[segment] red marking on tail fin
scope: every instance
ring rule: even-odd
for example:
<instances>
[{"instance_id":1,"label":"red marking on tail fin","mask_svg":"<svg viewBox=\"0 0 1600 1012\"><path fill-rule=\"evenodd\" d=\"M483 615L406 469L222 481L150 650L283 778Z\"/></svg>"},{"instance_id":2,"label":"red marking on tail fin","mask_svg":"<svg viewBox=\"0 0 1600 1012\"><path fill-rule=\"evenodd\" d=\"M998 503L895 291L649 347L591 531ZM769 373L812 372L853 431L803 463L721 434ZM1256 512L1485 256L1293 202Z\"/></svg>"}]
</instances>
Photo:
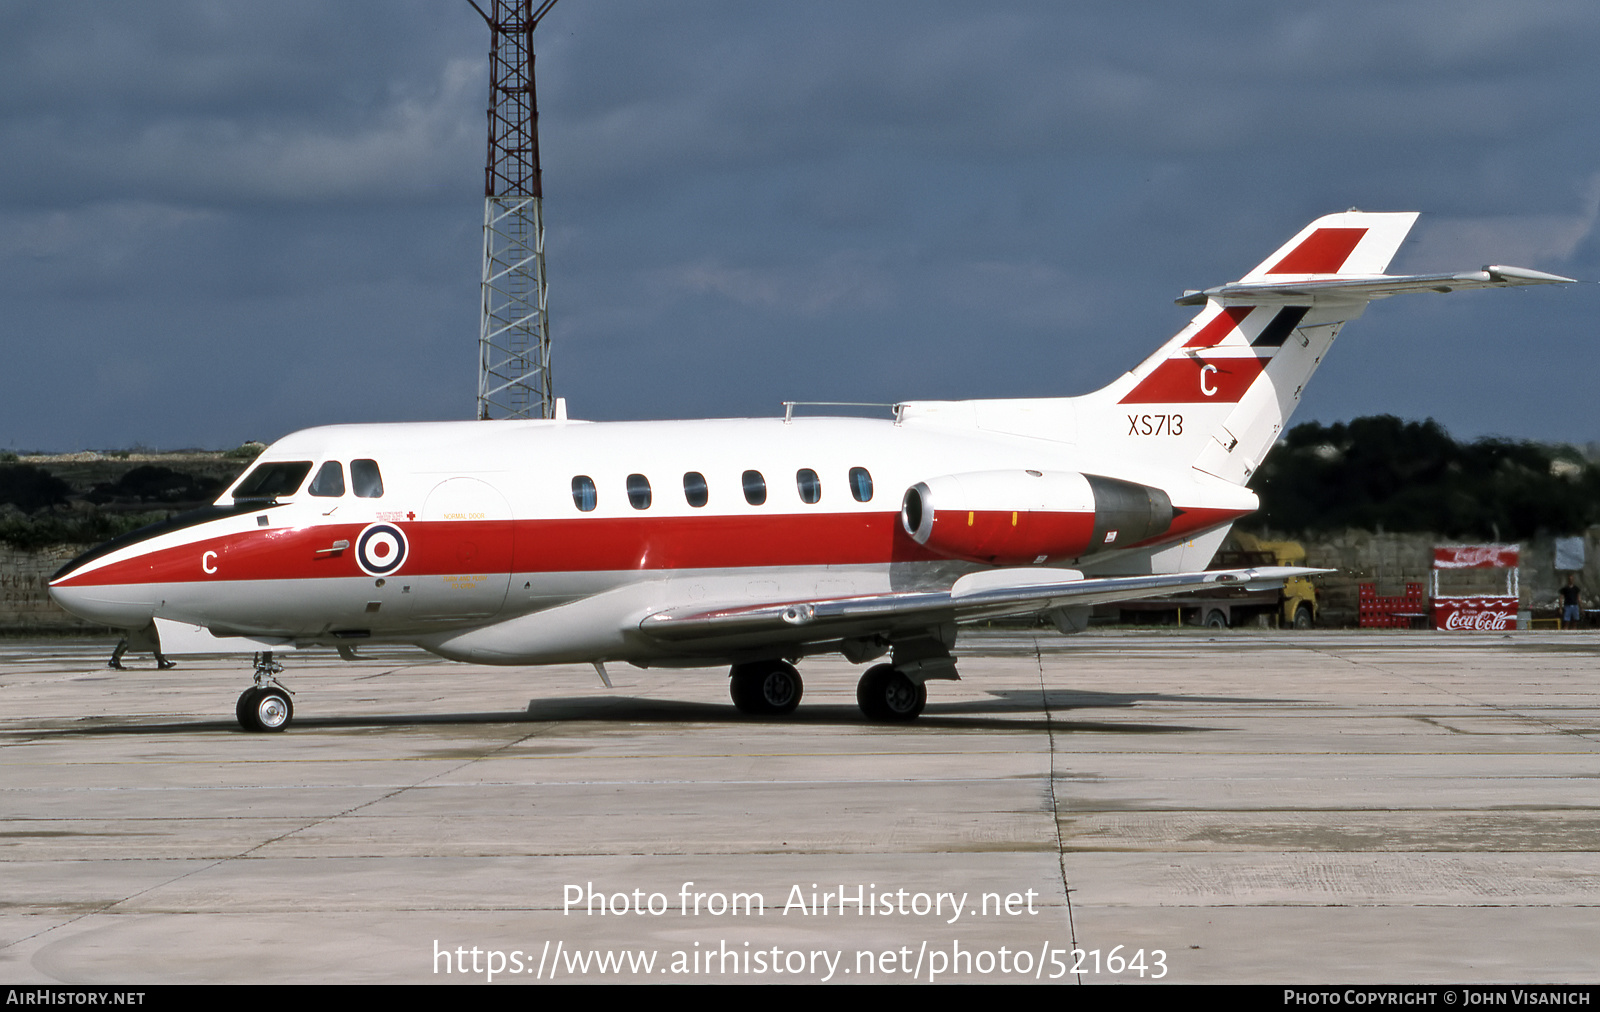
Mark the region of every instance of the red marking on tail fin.
<instances>
[{"instance_id":1,"label":"red marking on tail fin","mask_svg":"<svg viewBox=\"0 0 1600 1012\"><path fill-rule=\"evenodd\" d=\"M1187 348L1210 347L1219 343L1241 323L1254 307L1250 306L1237 306L1228 308L1207 324L1183 346Z\"/></svg>"},{"instance_id":2,"label":"red marking on tail fin","mask_svg":"<svg viewBox=\"0 0 1600 1012\"><path fill-rule=\"evenodd\" d=\"M1275 265L1267 270L1265 274L1337 274L1351 253L1367 232L1366 228L1319 228Z\"/></svg>"},{"instance_id":3,"label":"red marking on tail fin","mask_svg":"<svg viewBox=\"0 0 1600 1012\"><path fill-rule=\"evenodd\" d=\"M1196 357L1183 356L1163 361L1118 403L1126 404L1149 403L1237 403L1264 369L1268 359L1253 357L1220 357L1207 360Z\"/></svg>"}]
</instances>

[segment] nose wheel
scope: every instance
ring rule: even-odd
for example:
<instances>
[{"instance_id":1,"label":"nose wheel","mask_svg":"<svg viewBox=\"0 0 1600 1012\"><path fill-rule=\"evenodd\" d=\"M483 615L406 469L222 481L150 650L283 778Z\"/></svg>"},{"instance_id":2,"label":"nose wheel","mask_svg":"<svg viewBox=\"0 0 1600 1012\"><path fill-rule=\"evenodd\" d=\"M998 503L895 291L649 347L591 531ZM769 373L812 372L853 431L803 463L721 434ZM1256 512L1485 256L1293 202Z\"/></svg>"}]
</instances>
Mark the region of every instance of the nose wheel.
<instances>
[{"instance_id":1,"label":"nose wheel","mask_svg":"<svg viewBox=\"0 0 1600 1012\"><path fill-rule=\"evenodd\" d=\"M254 732L275 732L283 730L292 719L293 711L292 702L286 690L279 686L261 687L252 686L244 691L237 702L236 713L239 723L244 730Z\"/></svg>"},{"instance_id":2,"label":"nose wheel","mask_svg":"<svg viewBox=\"0 0 1600 1012\"><path fill-rule=\"evenodd\" d=\"M274 680L274 676L282 671L282 666L274 662L270 652L255 655L255 683L241 694L236 705L236 716L241 727L249 732L275 732L283 730L293 717L292 693Z\"/></svg>"}]
</instances>

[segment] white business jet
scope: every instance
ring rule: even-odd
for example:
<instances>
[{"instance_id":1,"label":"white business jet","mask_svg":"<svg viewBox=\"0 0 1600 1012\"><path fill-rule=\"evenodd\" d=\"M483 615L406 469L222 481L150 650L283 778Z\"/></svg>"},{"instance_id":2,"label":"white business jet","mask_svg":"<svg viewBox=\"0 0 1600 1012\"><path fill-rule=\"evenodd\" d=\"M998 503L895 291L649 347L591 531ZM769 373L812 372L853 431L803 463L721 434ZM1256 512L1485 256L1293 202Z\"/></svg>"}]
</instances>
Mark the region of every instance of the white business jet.
<instances>
[{"instance_id":1,"label":"white business jet","mask_svg":"<svg viewBox=\"0 0 1600 1012\"><path fill-rule=\"evenodd\" d=\"M237 716L247 730L281 731L294 713L272 652L313 645L336 646L347 659L361 643L409 643L454 660L503 665L593 663L604 680L608 661L655 667L731 666L731 697L743 712L788 714L803 695L796 661L831 651L868 666L857 687L860 709L873 721L913 720L925 706L927 681L958 678L952 651L958 622L1045 613L1065 632L1083 628L1091 605L1220 585L1263 586L1309 571L1285 567L1206 571L1232 523L1258 506L1246 484L1275 442L1339 330L1372 300L1405 293L1567 282L1571 279L1509 266L1417 277L1382 274L1417 215L1350 212L1319 218L1238 282L1184 294L1178 303L1201 307L1191 323L1137 367L1098 392L1070 398L901 402L889 418L796 417L655 422L495 421L326 426L294 433L272 444L216 504L120 537L74 560L52 577L52 596L76 616L128 631L135 648L168 653L255 652L255 682L239 697Z\"/></svg>"}]
</instances>

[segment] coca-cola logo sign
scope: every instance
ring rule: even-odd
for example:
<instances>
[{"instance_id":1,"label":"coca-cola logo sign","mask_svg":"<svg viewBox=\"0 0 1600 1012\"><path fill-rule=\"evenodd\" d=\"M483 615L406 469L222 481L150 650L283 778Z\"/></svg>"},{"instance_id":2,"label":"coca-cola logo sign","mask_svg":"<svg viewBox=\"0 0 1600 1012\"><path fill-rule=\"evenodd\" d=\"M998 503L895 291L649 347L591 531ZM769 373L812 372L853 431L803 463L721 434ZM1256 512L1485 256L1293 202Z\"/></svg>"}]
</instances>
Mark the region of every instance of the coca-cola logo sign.
<instances>
[{"instance_id":1,"label":"coca-cola logo sign","mask_svg":"<svg viewBox=\"0 0 1600 1012\"><path fill-rule=\"evenodd\" d=\"M1516 568L1520 563L1520 545L1469 545L1465 546L1439 546L1434 548L1434 568L1441 569L1472 568Z\"/></svg>"},{"instance_id":2,"label":"coca-cola logo sign","mask_svg":"<svg viewBox=\"0 0 1600 1012\"><path fill-rule=\"evenodd\" d=\"M1434 599L1434 624L1437 629L1455 631L1500 631L1516 628L1518 601L1514 598L1480 598Z\"/></svg>"},{"instance_id":3,"label":"coca-cola logo sign","mask_svg":"<svg viewBox=\"0 0 1600 1012\"><path fill-rule=\"evenodd\" d=\"M1475 613L1457 611L1448 615L1443 628L1454 631L1475 631L1504 630L1509 627L1515 628L1515 612L1482 611Z\"/></svg>"}]
</instances>

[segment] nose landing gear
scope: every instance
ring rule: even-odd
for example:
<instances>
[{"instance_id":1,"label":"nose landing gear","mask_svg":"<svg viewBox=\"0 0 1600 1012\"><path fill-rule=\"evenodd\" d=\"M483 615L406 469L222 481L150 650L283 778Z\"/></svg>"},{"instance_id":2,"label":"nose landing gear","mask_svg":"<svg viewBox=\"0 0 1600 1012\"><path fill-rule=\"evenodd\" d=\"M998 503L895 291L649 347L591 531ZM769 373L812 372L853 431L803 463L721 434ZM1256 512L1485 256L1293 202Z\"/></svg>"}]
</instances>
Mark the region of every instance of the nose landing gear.
<instances>
[{"instance_id":1,"label":"nose landing gear","mask_svg":"<svg viewBox=\"0 0 1600 1012\"><path fill-rule=\"evenodd\" d=\"M275 680L275 676L283 671L282 665L274 662L272 652L255 654L254 665L255 684L241 693L236 706L236 717L243 730L254 732L275 732L283 730L293 717L292 693Z\"/></svg>"}]
</instances>

